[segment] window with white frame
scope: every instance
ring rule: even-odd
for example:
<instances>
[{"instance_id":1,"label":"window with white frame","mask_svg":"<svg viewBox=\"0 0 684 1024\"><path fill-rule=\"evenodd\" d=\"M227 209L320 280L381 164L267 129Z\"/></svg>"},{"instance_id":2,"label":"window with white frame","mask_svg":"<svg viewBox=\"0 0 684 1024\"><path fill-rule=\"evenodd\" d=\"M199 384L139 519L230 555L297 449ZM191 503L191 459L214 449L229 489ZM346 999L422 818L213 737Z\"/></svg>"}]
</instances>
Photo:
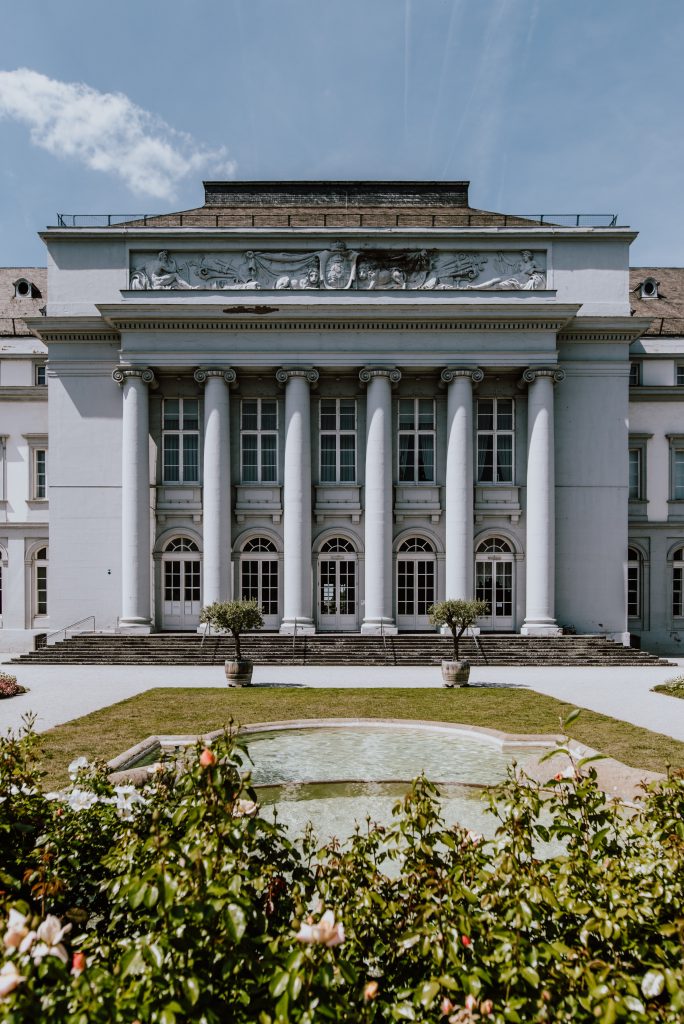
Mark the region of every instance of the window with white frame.
<instances>
[{"instance_id":1,"label":"window with white frame","mask_svg":"<svg viewBox=\"0 0 684 1024\"><path fill-rule=\"evenodd\" d=\"M273 483L277 482L278 406L277 399L243 399L241 405L241 478L244 483Z\"/></svg>"},{"instance_id":2,"label":"window with white frame","mask_svg":"<svg viewBox=\"0 0 684 1024\"><path fill-rule=\"evenodd\" d=\"M34 382L36 386L47 386L47 367L45 363L37 363L34 367Z\"/></svg>"},{"instance_id":3,"label":"window with white frame","mask_svg":"<svg viewBox=\"0 0 684 1024\"><path fill-rule=\"evenodd\" d=\"M398 450L399 461L398 474L399 482L409 482L414 483L433 482L435 478L435 413L433 399L399 399L398 416L399 439Z\"/></svg>"},{"instance_id":4,"label":"window with white frame","mask_svg":"<svg viewBox=\"0 0 684 1024\"><path fill-rule=\"evenodd\" d=\"M631 361L629 365L629 386L633 387L641 385L641 363L639 362Z\"/></svg>"},{"instance_id":5,"label":"window with white frame","mask_svg":"<svg viewBox=\"0 0 684 1024\"><path fill-rule=\"evenodd\" d=\"M38 616L48 614L48 550L46 546L36 551L33 562L34 566L34 614Z\"/></svg>"},{"instance_id":6,"label":"window with white frame","mask_svg":"<svg viewBox=\"0 0 684 1024\"><path fill-rule=\"evenodd\" d=\"M45 500L47 497L47 450L44 448L32 448L33 469L32 498L35 500Z\"/></svg>"},{"instance_id":7,"label":"window with white frame","mask_svg":"<svg viewBox=\"0 0 684 1024\"><path fill-rule=\"evenodd\" d=\"M163 467L163 482L168 483L199 483L199 398L171 398L163 400L162 433Z\"/></svg>"},{"instance_id":8,"label":"window with white frame","mask_svg":"<svg viewBox=\"0 0 684 1024\"><path fill-rule=\"evenodd\" d=\"M257 537L247 542L243 548L240 567L241 575L241 596L243 600L256 600L265 616L278 616L278 562L275 544L269 538Z\"/></svg>"},{"instance_id":9,"label":"window with white frame","mask_svg":"<svg viewBox=\"0 0 684 1024\"><path fill-rule=\"evenodd\" d=\"M630 547L628 551L627 574L627 613L629 618L635 619L641 617L641 585L642 577L640 552L635 547Z\"/></svg>"},{"instance_id":10,"label":"window with white frame","mask_svg":"<svg viewBox=\"0 0 684 1024\"><path fill-rule=\"evenodd\" d=\"M641 448L635 447L629 449L629 473L628 492L629 500L642 500L642 452Z\"/></svg>"},{"instance_id":11,"label":"window with white frame","mask_svg":"<svg viewBox=\"0 0 684 1024\"><path fill-rule=\"evenodd\" d=\"M684 435L669 435L671 472L671 492L670 499L676 501L684 501Z\"/></svg>"},{"instance_id":12,"label":"window with white frame","mask_svg":"<svg viewBox=\"0 0 684 1024\"><path fill-rule=\"evenodd\" d=\"M483 398L477 400L477 481L484 483L512 483L514 478L513 454L514 450L514 400L507 398Z\"/></svg>"},{"instance_id":13,"label":"window with white frame","mask_svg":"<svg viewBox=\"0 0 684 1024\"><path fill-rule=\"evenodd\" d=\"M672 613L675 618L684 618L684 548L680 548L673 553L672 564L673 577L672 584Z\"/></svg>"},{"instance_id":14,"label":"window with white frame","mask_svg":"<svg viewBox=\"0 0 684 1024\"><path fill-rule=\"evenodd\" d=\"M676 368L676 386L684 386L684 364L678 364Z\"/></svg>"},{"instance_id":15,"label":"window with white frame","mask_svg":"<svg viewBox=\"0 0 684 1024\"><path fill-rule=\"evenodd\" d=\"M321 398L320 403L319 421L320 433L320 479L321 483L336 482L354 482L356 478L356 399L337 399Z\"/></svg>"}]
</instances>

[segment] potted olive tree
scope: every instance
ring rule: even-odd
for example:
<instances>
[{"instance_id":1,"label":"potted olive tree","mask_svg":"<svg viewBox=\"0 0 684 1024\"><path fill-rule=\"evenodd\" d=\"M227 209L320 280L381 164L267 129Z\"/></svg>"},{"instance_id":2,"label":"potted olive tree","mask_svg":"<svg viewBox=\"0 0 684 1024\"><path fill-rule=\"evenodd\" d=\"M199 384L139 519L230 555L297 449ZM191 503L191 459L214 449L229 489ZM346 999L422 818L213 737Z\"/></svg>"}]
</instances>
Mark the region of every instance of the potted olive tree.
<instances>
[{"instance_id":1,"label":"potted olive tree","mask_svg":"<svg viewBox=\"0 0 684 1024\"><path fill-rule=\"evenodd\" d=\"M428 610L430 621L434 626L445 626L450 630L453 640L453 661L442 660L441 666L444 686L451 687L456 685L467 686L470 672L470 664L467 660L459 661L459 642L466 630L473 626L476 620L489 611L487 602L476 600L450 599L432 605Z\"/></svg>"},{"instance_id":2,"label":"potted olive tree","mask_svg":"<svg viewBox=\"0 0 684 1024\"><path fill-rule=\"evenodd\" d=\"M199 620L220 632L228 632L232 635L235 645L235 660L225 660L225 674L229 686L247 686L251 684L254 663L241 657L240 635L247 631L260 629L263 625L263 617L261 609L256 600L238 600L227 602L215 602L203 608Z\"/></svg>"}]
</instances>

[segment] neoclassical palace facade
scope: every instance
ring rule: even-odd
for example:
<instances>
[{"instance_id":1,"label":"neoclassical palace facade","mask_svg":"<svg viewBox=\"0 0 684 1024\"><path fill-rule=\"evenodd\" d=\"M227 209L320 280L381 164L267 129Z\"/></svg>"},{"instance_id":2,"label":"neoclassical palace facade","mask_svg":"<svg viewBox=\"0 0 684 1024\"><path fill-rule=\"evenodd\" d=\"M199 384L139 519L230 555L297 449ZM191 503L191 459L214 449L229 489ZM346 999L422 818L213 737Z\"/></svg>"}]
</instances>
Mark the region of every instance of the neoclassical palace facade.
<instances>
[{"instance_id":1,"label":"neoclassical palace facade","mask_svg":"<svg viewBox=\"0 0 684 1024\"><path fill-rule=\"evenodd\" d=\"M193 211L117 222L65 219L42 234L48 250L48 308L26 322L48 352L49 627L57 628L94 615L98 628L135 632L197 629L201 605L235 596L256 597L270 630L391 632L429 629L428 607L440 598L480 596L490 607L480 629L552 636L564 628L628 640L628 519L633 469L629 437L630 352L651 321L630 313L629 246L636 233L613 223L556 222L486 213L469 206L467 183L266 183L208 182L205 205Z\"/></svg>"}]
</instances>

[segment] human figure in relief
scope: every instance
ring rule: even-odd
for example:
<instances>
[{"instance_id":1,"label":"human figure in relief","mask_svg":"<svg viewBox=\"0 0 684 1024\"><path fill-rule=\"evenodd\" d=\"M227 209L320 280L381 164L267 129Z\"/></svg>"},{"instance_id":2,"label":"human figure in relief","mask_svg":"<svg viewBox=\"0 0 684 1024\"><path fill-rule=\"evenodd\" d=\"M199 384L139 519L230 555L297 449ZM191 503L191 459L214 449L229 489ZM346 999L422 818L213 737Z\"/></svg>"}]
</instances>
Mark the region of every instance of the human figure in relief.
<instances>
[{"instance_id":1,"label":"human figure in relief","mask_svg":"<svg viewBox=\"0 0 684 1024\"><path fill-rule=\"evenodd\" d=\"M191 290L197 287L190 284L181 277L175 259L169 255L169 250L161 250L156 258L151 259L135 270L131 278L131 288L135 290L180 289Z\"/></svg>"}]
</instances>

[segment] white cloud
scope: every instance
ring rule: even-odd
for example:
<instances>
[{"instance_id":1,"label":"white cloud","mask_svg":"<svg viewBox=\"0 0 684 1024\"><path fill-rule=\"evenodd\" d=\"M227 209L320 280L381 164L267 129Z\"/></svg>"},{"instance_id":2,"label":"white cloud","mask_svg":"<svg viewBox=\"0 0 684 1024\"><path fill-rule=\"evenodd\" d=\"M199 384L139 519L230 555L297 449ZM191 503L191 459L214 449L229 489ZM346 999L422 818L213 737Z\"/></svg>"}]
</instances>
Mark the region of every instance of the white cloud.
<instances>
[{"instance_id":1,"label":"white cloud","mask_svg":"<svg viewBox=\"0 0 684 1024\"><path fill-rule=\"evenodd\" d=\"M178 182L188 176L206 172L218 176L233 176L237 164L228 158L225 148L211 150L197 143L190 135L176 131L162 120L135 104L123 93L102 93L82 83L61 82L26 68L13 71L0 72L0 118L7 117L29 125L31 142L57 156L78 160L89 168L118 176L133 193L169 200L174 199Z\"/></svg>"}]
</instances>

